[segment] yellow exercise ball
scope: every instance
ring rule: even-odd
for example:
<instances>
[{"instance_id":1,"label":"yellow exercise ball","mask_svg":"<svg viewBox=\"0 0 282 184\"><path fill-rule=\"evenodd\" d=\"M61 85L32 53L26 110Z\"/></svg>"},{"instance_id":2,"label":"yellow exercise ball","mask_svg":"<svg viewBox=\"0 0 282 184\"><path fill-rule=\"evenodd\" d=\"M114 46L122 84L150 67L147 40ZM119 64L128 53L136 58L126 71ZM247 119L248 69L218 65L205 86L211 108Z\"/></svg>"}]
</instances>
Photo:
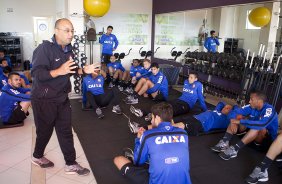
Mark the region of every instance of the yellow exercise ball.
<instances>
[{"instance_id":1,"label":"yellow exercise ball","mask_svg":"<svg viewBox=\"0 0 282 184\"><path fill-rule=\"evenodd\" d=\"M271 13L268 8L263 7L260 7L253 9L250 13L248 17L251 24L257 27L262 27L268 24L271 18Z\"/></svg>"},{"instance_id":2,"label":"yellow exercise ball","mask_svg":"<svg viewBox=\"0 0 282 184\"><path fill-rule=\"evenodd\" d=\"M83 4L85 12L89 15L95 17L101 17L107 13L110 7L110 0L84 0Z\"/></svg>"}]
</instances>

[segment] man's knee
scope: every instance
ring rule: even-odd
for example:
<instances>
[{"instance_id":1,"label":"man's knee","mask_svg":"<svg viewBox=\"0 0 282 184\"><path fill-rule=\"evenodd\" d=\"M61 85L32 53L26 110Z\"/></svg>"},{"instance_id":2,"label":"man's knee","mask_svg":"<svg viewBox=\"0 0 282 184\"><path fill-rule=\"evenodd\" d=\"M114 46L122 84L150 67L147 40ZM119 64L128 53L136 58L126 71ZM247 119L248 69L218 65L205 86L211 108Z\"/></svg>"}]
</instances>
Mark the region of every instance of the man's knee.
<instances>
[{"instance_id":1,"label":"man's knee","mask_svg":"<svg viewBox=\"0 0 282 184\"><path fill-rule=\"evenodd\" d=\"M125 164L130 163L130 162L131 161L123 156L119 156L115 157L113 161L117 168L120 170Z\"/></svg>"}]
</instances>

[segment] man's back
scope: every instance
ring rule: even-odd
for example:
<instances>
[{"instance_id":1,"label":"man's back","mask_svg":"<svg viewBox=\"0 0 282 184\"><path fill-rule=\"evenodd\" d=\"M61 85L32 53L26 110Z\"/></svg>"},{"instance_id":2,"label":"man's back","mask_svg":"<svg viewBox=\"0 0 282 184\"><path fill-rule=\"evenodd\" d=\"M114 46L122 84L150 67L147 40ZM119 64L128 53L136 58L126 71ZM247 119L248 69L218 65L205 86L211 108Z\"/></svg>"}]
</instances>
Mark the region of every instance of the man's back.
<instances>
[{"instance_id":1,"label":"man's back","mask_svg":"<svg viewBox=\"0 0 282 184\"><path fill-rule=\"evenodd\" d=\"M188 138L187 134L184 130L177 128L173 127L169 122L162 122L158 127L151 130L146 131L140 139L140 144L136 143L134 158L135 164L140 165L144 163L148 160L150 161L150 165L149 170L150 176L149 183L162 183L187 184L191 183L190 179L189 170L189 161Z\"/></svg>"}]
</instances>

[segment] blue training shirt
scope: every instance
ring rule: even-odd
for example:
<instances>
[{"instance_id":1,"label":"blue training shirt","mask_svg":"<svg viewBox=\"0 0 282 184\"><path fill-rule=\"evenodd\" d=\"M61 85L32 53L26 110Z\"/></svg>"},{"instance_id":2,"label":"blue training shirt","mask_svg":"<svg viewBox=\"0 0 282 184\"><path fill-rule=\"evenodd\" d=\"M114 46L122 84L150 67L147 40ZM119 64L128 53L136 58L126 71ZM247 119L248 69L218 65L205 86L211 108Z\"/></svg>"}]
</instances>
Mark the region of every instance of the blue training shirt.
<instances>
[{"instance_id":1,"label":"blue training shirt","mask_svg":"<svg viewBox=\"0 0 282 184\"><path fill-rule=\"evenodd\" d=\"M189 106L191 110L195 104L198 99L200 104L200 105L203 111L206 111L207 109L204 98L203 93L203 86L201 82L197 81L196 81L192 84L189 83L187 79L184 82L183 90L182 95L178 99L183 101L187 103L188 103Z\"/></svg>"},{"instance_id":2,"label":"blue training shirt","mask_svg":"<svg viewBox=\"0 0 282 184\"><path fill-rule=\"evenodd\" d=\"M163 95L166 100L167 100L168 96L168 83L167 79L165 75L163 75L163 73L159 71L156 75L154 75L152 74L149 78L149 79L154 85L153 87L148 89L146 93L149 94L151 94L157 91L160 91Z\"/></svg>"},{"instance_id":3,"label":"blue training shirt","mask_svg":"<svg viewBox=\"0 0 282 184\"><path fill-rule=\"evenodd\" d=\"M123 72L125 71L125 69L120 62L114 61L116 62L111 63L113 62L107 64L108 69L110 67L112 67L115 71L119 69Z\"/></svg>"},{"instance_id":4,"label":"blue training shirt","mask_svg":"<svg viewBox=\"0 0 282 184\"><path fill-rule=\"evenodd\" d=\"M225 129L228 127L230 120L227 115L221 113L222 110L226 104L223 102L219 102L213 111L206 111L197 115L194 115L195 118L200 121L204 130L204 132L207 132L213 129Z\"/></svg>"},{"instance_id":5,"label":"blue training shirt","mask_svg":"<svg viewBox=\"0 0 282 184\"><path fill-rule=\"evenodd\" d=\"M83 78L83 104L86 104L87 101L86 94L88 91L92 93L94 95L99 95L104 94L104 87L103 89L104 83L104 77L101 75L99 75L95 78L94 79L91 75L87 75L87 76Z\"/></svg>"},{"instance_id":6,"label":"blue training shirt","mask_svg":"<svg viewBox=\"0 0 282 184\"><path fill-rule=\"evenodd\" d=\"M0 89L2 89L2 87L7 85L8 83L8 77L7 77L3 74L4 75L0 75Z\"/></svg>"},{"instance_id":7,"label":"blue training shirt","mask_svg":"<svg viewBox=\"0 0 282 184\"><path fill-rule=\"evenodd\" d=\"M130 68L130 76L132 77L136 76L136 73L139 72L140 74L140 70L141 71L143 67L139 65L135 67L132 65Z\"/></svg>"},{"instance_id":8,"label":"blue training shirt","mask_svg":"<svg viewBox=\"0 0 282 184\"><path fill-rule=\"evenodd\" d=\"M146 70L143 66L139 72L141 75L141 76L136 78L139 80L141 78L149 78L151 76L152 72L151 73L151 68L147 69Z\"/></svg>"},{"instance_id":9,"label":"blue training shirt","mask_svg":"<svg viewBox=\"0 0 282 184\"><path fill-rule=\"evenodd\" d=\"M249 103L248 105L242 107L235 110L230 113L230 119L235 119L236 115L240 114L245 117L250 117L247 119L242 119L241 118L240 123L248 128L257 130L261 130L265 128L267 129L270 136L271 136L272 140L276 139L277 135L278 127L278 117L276 112L272 105L268 104L269 103L264 103L262 109L258 110L251 107Z\"/></svg>"},{"instance_id":10,"label":"blue training shirt","mask_svg":"<svg viewBox=\"0 0 282 184\"><path fill-rule=\"evenodd\" d=\"M206 39L204 45L204 47L209 51L207 52L211 52L215 53L216 51L216 46L219 45L219 42L217 38L209 37L207 38Z\"/></svg>"},{"instance_id":11,"label":"blue training shirt","mask_svg":"<svg viewBox=\"0 0 282 184\"><path fill-rule=\"evenodd\" d=\"M103 54L107 54L112 55L113 53L113 48L115 48L116 49L119 43L115 35L114 34L110 34L110 35L103 34L100 38L99 43L102 44L102 52Z\"/></svg>"},{"instance_id":12,"label":"blue training shirt","mask_svg":"<svg viewBox=\"0 0 282 184\"><path fill-rule=\"evenodd\" d=\"M182 129L178 128L172 126L170 122L161 122L158 127L148 130L144 132L140 139L138 138L135 139L134 160L134 165L141 165L148 161L150 162L149 171L150 176L149 181L150 184L191 184L189 170L190 170L189 161L188 134Z\"/></svg>"},{"instance_id":13,"label":"blue training shirt","mask_svg":"<svg viewBox=\"0 0 282 184\"><path fill-rule=\"evenodd\" d=\"M18 102L25 101L30 101L30 95L26 94L25 93L31 90L27 88L19 88L15 89L13 88L8 84L1 89L0 94L0 117L4 123L8 121L11 115L15 108L18 104Z\"/></svg>"}]
</instances>

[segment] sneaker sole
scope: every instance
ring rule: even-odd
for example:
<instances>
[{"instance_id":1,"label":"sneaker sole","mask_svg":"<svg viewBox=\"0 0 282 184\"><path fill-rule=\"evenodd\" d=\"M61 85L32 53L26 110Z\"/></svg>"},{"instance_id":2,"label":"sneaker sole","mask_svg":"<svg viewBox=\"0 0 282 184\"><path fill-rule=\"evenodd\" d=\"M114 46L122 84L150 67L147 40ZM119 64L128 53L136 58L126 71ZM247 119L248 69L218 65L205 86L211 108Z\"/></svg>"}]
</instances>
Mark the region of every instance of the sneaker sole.
<instances>
[{"instance_id":1,"label":"sneaker sole","mask_svg":"<svg viewBox=\"0 0 282 184\"><path fill-rule=\"evenodd\" d=\"M227 161L231 159L232 158L238 157L236 156L238 155L234 155L228 158L226 158L222 157L219 153L220 158L222 158L222 159Z\"/></svg>"},{"instance_id":2,"label":"sneaker sole","mask_svg":"<svg viewBox=\"0 0 282 184\"><path fill-rule=\"evenodd\" d=\"M38 164L32 160L31 159L32 164L40 167L41 168L48 169L49 168L53 168L54 166L55 165L48 167L42 167Z\"/></svg>"},{"instance_id":3,"label":"sneaker sole","mask_svg":"<svg viewBox=\"0 0 282 184\"><path fill-rule=\"evenodd\" d=\"M224 150L223 149L219 150L216 149L212 147L210 149L215 152L220 153Z\"/></svg>"},{"instance_id":4,"label":"sneaker sole","mask_svg":"<svg viewBox=\"0 0 282 184\"><path fill-rule=\"evenodd\" d=\"M128 103L130 102L124 102L128 105L131 105L138 104L138 102L132 102Z\"/></svg>"},{"instance_id":5,"label":"sneaker sole","mask_svg":"<svg viewBox=\"0 0 282 184\"><path fill-rule=\"evenodd\" d=\"M85 176L89 175L90 172L86 174L81 175L76 172L65 172L65 174L70 175L75 175L75 174L79 176Z\"/></svg>"},{"instance_id":6,"label":"sneaker sole","mask_svg":"<svg viewBox=\"0 0 282 184\"><path fill-rule=\"evenodd\" d=\"M269 180L269 178L262 178L257 181L264 182L265 182Z\"/></svg>"},{"instance_id":7,"label":"sneaker sole","mask_svg":"<svg viewBox=\"0 0 282 184\"><path fill-rule=\"evenodd\" d=\"M113 110L111 111L114 113L120 115L123 113L121 112L117 112Z\"/></svg>"}]
</instances>

